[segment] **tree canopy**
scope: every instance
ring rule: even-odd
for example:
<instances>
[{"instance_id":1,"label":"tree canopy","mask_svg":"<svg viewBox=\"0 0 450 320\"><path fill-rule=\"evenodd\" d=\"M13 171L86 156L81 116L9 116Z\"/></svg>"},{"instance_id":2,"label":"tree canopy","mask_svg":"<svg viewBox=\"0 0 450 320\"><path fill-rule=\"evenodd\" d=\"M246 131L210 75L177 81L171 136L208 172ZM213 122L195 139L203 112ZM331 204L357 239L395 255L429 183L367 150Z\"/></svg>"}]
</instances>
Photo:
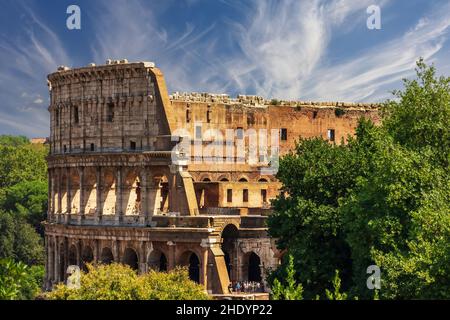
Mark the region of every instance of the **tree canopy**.
<instances>
[{"instance_id":1,"label":"tree canopy","mask_svg":"<svg viewBox=\"0 0 450 320\"><path fill-rule=\"evenodd\" d=\"M56 300L204 300L209 299L202 286L190 280L186 269L177 268L169 272L161 272L151 271L145 274L139 275L127 265L114 263L109 265L87 265L88 271L81 273L79 289L68 288L65 284L58 285L55 289L45 295L45 299Z\"/></svg>"},{"instance_id":2,"label":"tree canopy","mask_svg":"<svg viewBox=\"0 0 450 320\"><path fill-rule=\"evenodd\" d=\"M277 176L283 184L283 191L273 203L275 212L268 220L270 234L278 239L278 246L294 256L297 281L303 285L305 298L328 297L333 287L332 277L338 269L343 280L338 285L348 291L351 297L374 298L375 292L366 287L368 265L378 265L381 269L381 289L377 294L380 298L397 299L426 298L449 299L450 223L449 212L450 184L448 165L449 152L450 78L438 77L433 66L426 66L421 59L417 65L417 79L404 81L404 90L394 92L396 99L385 103L382 108L382 122L378 127L368 120L360 119L355 137L349 137L347 144L331 144L318 138L299 140L295 151L281 159ZM285 263L279 269L287 268Z\"/></svg>"}]
</instances>

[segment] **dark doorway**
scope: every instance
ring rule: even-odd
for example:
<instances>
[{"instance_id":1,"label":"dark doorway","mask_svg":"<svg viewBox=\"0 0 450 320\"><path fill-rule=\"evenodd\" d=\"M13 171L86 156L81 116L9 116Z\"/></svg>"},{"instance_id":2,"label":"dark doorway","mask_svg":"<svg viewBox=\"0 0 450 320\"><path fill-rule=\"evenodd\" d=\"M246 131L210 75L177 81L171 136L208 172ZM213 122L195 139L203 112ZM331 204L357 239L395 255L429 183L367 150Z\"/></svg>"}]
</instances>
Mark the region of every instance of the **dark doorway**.
<instances>
[{"instance_id":1,"label":"dark doorway","mask_svg":"<svg viewBox=\"0 0 450 320\"><path fill-rule=\"evenodd\" d=\"M86 265L87 263L91 263L94 260L93 255L93 251L91 247L88 246L84 248L82 254L82 270L86 272L88 271Z\"/></svg>"},{"instance_id":2,"label":"dark doorway","mask_svg":"<svg viewBox=\"0 0 450 320\"><path fill-rule=\"evenodd\" d=\"M236 242L239 235L239 232L236 226L232 224L229 224L223 229L222 234L222 244L221 248L224 253L224 258L228 274L229 280L232 281L237 280L232 278L236 277L233 274L233 258L236 254Z\"/></svg>"},{"instance_id":3,"label":"dark doorway","mask_svg":"<svg viewBox=\"0 0 450 320\"><path fill-rule=\"evenodd\" d=\"M200 262L196 254L194 253L192 253L189 258L189 278L193 281L197 282L198 284L200 281Z\"/></svg>"},{"instance_id":4,"label":"dark doorway","mask_svg":"<svg viewBox=\"0 0 450 320\"><path fill-rule=\"evenodd\" d=\"M159 264L159 271L163 271L163 272L167 271L167 259L165 255L163 254L161 254Z\"/></svg>"},{"instance_id":5,"label":"dark doorway","mask_svg":"<svg viewBox=\"0 0 450 320\"><path fill-rule=\"evenodd\" d=\"M153 250L149 256L148 261L148 265L150 269L157 271L167 271L167 259L165 255L159 250Z\"/></svg>"},{"instance_id":6,"label":"dark doorway","mask_svg":"<svg viewBox=\"0 0 450 320\"><path fill-rule=\"evenodd\" d=\"M124 253L123 262L125 264L129 265L132 269L137 271L138 269L138 257L135 251L136 250L130 249L132 248L127 248Z\"/></svg>"},{"instance_id":7,"label":"dark doorway","mask_svg":"<svg viewBox=\"0 0 450 320\"><path fill-rule=\"evenodd\" d=\"M101 263L105 264L109 264L113 262L114 260L114 258L112 252L110 248L105 247L105 248L102 249L101 256Z\"/></svg>"},{"instance_id":8,"label":"dark doorway","mask_svg":"<svg viewBox=\"0 0 450 320\"><path fill-rule=\"evenodd\" d=\"M261 276L260 259L258 255L253 252L252 252L249 257L248 268L248 281L250 281L261 282L262 278Z\"/></svg>"}]
</instances>

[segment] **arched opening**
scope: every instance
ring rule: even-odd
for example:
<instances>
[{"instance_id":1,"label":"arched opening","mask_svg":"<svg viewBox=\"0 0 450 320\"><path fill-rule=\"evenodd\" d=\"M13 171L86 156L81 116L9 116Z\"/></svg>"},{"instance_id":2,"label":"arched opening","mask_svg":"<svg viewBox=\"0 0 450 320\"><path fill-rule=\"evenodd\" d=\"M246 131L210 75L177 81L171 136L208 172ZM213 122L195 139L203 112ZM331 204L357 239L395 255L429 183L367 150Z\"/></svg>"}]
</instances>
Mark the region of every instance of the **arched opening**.
<instances>
[{"instance_id":1,"label":"arched opening","mask_svg":"<svg viewBox=\"0 0 450 320\"><path fill-rule=\"evenodd\" d=\"M62 184L61 193L62 191L61 198L61 205L60 212L63 213L67 213L68 203L68 194L67 192L68 178L66 174L64 174L62 178Z\"/></svg>"},{"instance_id":2,"label":"arched opening","mask_svg":"<svg viewBox=\"0 0 450 320\"><path fill-rule=\"evenodd\" d=\"M101 254L101 260L100 258L101 263L105 264L109 264L113 262L114 261L114 257L112 252L110 248L106 247L102 249Z\"/></svg>"},{"instance_id":3,"label":"arched opening","mask_svg":"<svg viewBox=\"0 0 450 320\"><path fill-rule=\"evenodd\" d=\"M150 192L151 203L150 205L153 210L153 214L155 215L163 213L169 212L169 184L167 176L163 174L159 174L154 176L153 177L153 182L154 186Z\"/></svg>"},{"instance_id":4,"label":"arched opening","mask_svg":"<svg viewBox=\"0 0 450 320\"><path fill-rule=\"evenodd\" d=\"M248 182L248 179L244 177L243 177L239 179L239 182Z\"/></svg>"},{"instance_id":5,"label":"arched opening","mask_svg":"<svg viewBox=\"0 0 450 320\"><path fill-rule=\"evenodd\" d=\"M89 263L93 262L94 258L93 255L93 251L91 247L89 246L87 246L83 248L82 255L82 265L81 267L83 271L87 272L87 269L86 264Z\"/></svg>"},{"instance_id":6,"label":"arched opening","mask_svg":"<svg viewBox=\"0 0 450 320\"><path fill-rule=\"evenodd\" d=\"M114 215L116 210L116 181L115 172L111 169L107 168L103 170L103 178L102 183L103 187L101 191L102 197L101 195L102 203L102 215Z\"/></svg>"},{"instance_id":7,"label":"arched opening","mask_svg":"<svg viewBox=\"0 0 450 320\"><path fill-rule=\"evenodd\" d=\"M189 267L188 268L189 278L193 281L200 283L200 261L198 257L195 253L191 251L186 251L181 257L181 265Z\"/></svg>"},{"instance_id":8,"label":"arched opening","mask_svg":"<svg viewBox=\"0 0 450 320\"><path fill-rule=\"evenodd\" d=\"M80 177L78 172L77 169L70 169L69 173L70 175L70 188L71 200L70 198L71 206L71 214L75 214L80 212Z\"/></svg>"},{"instance_id":9,"label":"arched opening","mask_svg":"<svg viewBox=\"0 0 450 320\"><path fill-rule=\"evenodd\" d=\"M97 178L95 168L90 167L86 167L84 170L85 177L83 186L85 191L85 199L84 210L85 214L89 215L93 215L95 213L97 206Z\"/></svg>"},{"instance_id":10,"label":"arched opening","mask_svg":"<svg viewBox=\"0 0 450 320\"><path fill-rule=\"evenodd\" d=\"M211 179L207 177L202 180L204 182L211 182Z\"/></svg>"},{"instance_id":11,"label":"arched opening","mask_svg":"<svg viewBox=\"0 0 450 320\"><path fill-rule=\"evenodd\" d=\"M248 260L248 281L249 281L261 282L262 278L261 273L260 263L261 264L260 258L256 253L252 252L250 253Z\"/></svg>"},{"instance_id":12,"label":"arched opening","mask_svg":"<svg viewBox=\"0 0 450 320\"><path fill-rule=\"evenodd\" d=\"M259 182L262 183L266 183L269 181L265 178L261 178L257 181Z\"/></svg>"},{"instance_id":13,"label":"arched opening","mask_svg":"<svg viewBox=\"0 0 450 320\"><path fill-rule=\"evenodd\" d=\"M229 179L225 177L223 177L218 180L221 182L229 182Z\"/></svg>"},{"instance_id":14,"label":"arched opening","mask_svg":"<svg viewBox=\"0 0 450 320\"><path fill-rule=\"evenodd\" d=\"M239 232L236 226L232 224L229 224L223 229L222 234L222 244L221 248L224 253L224 257L226 266L228 272L229 280L234 282L234 279L233 258L236 254L236 241L238 237Z\"/></svg>"},{"instance_id":15,"label":"arched opening","mask_svg":"<svg viewBox=\"0 0 450 320\"><path fill-rule=\"evenodd\" d=\"M127 248L124 253L124 255L122 261L123 263L128 265L134 270L138 270L138 258L137 254L135 250L130 248Z\"/></svg>"},{"instance_id":16,"label":"arched opening","mask_svg":"<svg viewBox=\"0 0 450 320\"><path fill-rule=\"evenodd\" d=\"M194 281L198 283L200 282L200 262L196 254L194 253L193 252L190 256L189 261L189 278Z\"/></svg>"},{"instance_id":17,"label":"arched opening","mask_svg":"<svg viewBox=\"0 0 450 320\"><path fill-rule=\"evenodd\" d=\"M69 249L68 264L71 265L78 265L77 253L77 249L76 249L75 245L71 245Z\"/></svg>"},{"instance_id":18,"label":"arched opening","mask_svg":"<svg viewBox=\"0 0 450 320\"><path fill-rule=\"evenodd\" d=\"M167 259L165 255L159 250L153 250L150 254L148 260L148 267L156 271L167 271Z\"/></svg>"},{"instance_id":19,"label":"arched opening","mask_svg":"<svg viewBox=\"0 0 450 320\"><path fill-rule=\"evenodd\" d=\"M125 180L124 191L124 204L125 206L124 211L126 215L138 215L141 211L141 185L140 180L137 173L132 169L127 175Z\"/></svg>"}]
</instances>

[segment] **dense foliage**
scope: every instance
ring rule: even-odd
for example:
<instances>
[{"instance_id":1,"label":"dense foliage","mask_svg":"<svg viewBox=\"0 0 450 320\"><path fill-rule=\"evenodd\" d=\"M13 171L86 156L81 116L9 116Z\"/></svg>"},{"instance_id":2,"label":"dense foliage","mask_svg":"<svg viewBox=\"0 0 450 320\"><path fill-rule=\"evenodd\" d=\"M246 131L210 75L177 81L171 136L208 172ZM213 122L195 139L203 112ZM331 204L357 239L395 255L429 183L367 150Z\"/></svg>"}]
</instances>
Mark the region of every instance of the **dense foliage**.
<instances>
[{"instance_id":1,"label":"dense foliage","mask_svg":"<svg viewBox=\"0 0 450 320\"><path fill-rule=\"evenodd\" d=\"M42 279L44 275L44 268L41 266L35 266L29 267L21 262L16 262L11 259L0 259L0 300L15 300L32 299L40 292Z\"/></svg>"},{"instance_id":2,"label":"dense foliage","mask_svg":"<svg viewBox=\"0 0 450 320\"><path fill-rule=\"evenodd\" d=\"M46 294L46 299L57 300L205 300L209 298L202 286L194 282L189 279L188 272L184 269L175 269L167 273L151 271L142 275L138 275L129 266L115 263L108 265L88 265L88 273L81 272L80 289L75 289L69 288L64 284L59 285L51 292Z\"/></svg>"},{"instance_id":3,"label":"dense foliage","mask_svg":"<svg viewBox=\"0 0 450 320\"><path fill-rule=\"evenodd\" d=\"M395 92L396 100L388 101L383 107L381 126L375 126L370 121L361 119L354 138L349 138L347 144L334 145L317 138L299 141L295 151L281 159L278 177L283 184L283 191L274 202L275 213L269 218L269 230L271 235L279 239L278 246L294 256L297 282L303 285L305 298L329 298L333 284L331 280L338 269L342 278L338 285L352 297L367 299L377 296L387 299L435 298L450 299L450 263L450 204L449 154L450 78L436 77L434 69L419 61L416 80L404 80L405 90ZM369 275L365 272L370 264L381 267L381 290L376 291L367 289L366 282ZM270 278L271 282L287 267L285 262Z\"/></svg>"},{"instance_id":4,"label":"dense foliage","mask_svg":"<svg viewBox=\"0 0 450 320\"><path fill-rule=\"evenodd\" d=\"M39 144L31 144L26 137L6 136L0 136L0 255L1 263L0 299L33 299L42 286L43 276L44 248L43 243L43 229L41 223L45 218L47 210L47 174L45 158L48 152L47 147Z\"/></svg>"}]
</instances>

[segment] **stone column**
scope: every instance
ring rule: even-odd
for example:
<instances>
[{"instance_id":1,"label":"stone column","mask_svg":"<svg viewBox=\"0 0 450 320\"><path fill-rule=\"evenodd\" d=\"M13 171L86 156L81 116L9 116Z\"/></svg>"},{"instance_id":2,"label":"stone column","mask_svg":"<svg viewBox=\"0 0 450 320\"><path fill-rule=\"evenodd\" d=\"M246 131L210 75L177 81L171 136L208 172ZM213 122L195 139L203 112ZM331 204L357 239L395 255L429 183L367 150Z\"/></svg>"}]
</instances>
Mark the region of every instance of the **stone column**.
<instances>
[{"instance_id":1,"label":"stone column","mask_svg":"<svg viewBox=\"0 0 450 320\"><path fill-rule=\"evenodd\" d=\"M117 180L116 187L116 201L115 220L116 224L120 224L123 218L123 207L122 203L123 175L123 171L122 167L118 167L117 170L116 175L117 177L116 182Z\"/></svg>"},{"instance_id":2,"label":"stone column","mask_svg":"<svg viewBox=\"0 0 450 320\"><path fill-rule=\"evenodd\" d=\"M85 203L84 180L84 167L81 167L77 170L79 170L79 174L80 180L79 184L80 196L78 219L78 223L81 224L81 222L84 218Z\"/></svg>"},{"instance_id":3,"label":"stone column","mask_svg":"<svg viewBox=\"0 0 450 320\"><path fill-rule=\"evenodd\" d=\"M200 276L200 283L202 283L206 291L208 288L208 275L207 277L208 271L208 247L203 247L202 250L203 250L202 255L201 275Z\"/></svg>"},{"instance_id":4,"label":"stone column","mask_svg":"<svg viewBox=\"0 0 450 320\"><path fill-rule=\"evenodd\" d=\"M176 245L174 242L170 241L168 241L167 244L169 248L168 257L168 265L167 267L168 271L169 271L175 268L176 264Z\"/></svg>"},{"instance_id":5,"label":"stone column","mask_svg":"<svg viewBox=\"0 0 450 320\"><path fill-rule=\"evenodd\" d=\"M66 178L67 176L66 183L66 197L67 201L66 206L67 204L65 219L65 223L67 223L70 221L71 207L72 200L71 195L71 185L70 168L66 168Z\"/></svg>"},{"instance_id":6,"label":"stone column","mask_svg":"<svg viewBox=\"0 0 450 320\"><path fill-rule=\"evenodd\" d=\"M148 212L148 204L147 197L148 199L147 192L148 194L147 187L147 172L145 167L141 169L140 174L140 185L141 189L140 193L141 199L139 216L139 220L140 224L146 224L147 220Z\"/></svg>"},{"instance_id":7,"label":"stone column","mask_svg":"<svg viewBox=\"0 0 450 320\"><path fill-rule=\"evenodd\" d=\"M139 273L141 273L142 274L147 272L147 263L146 259L147 253L147 241L146 243L145 241L141 243L139 253Z\"/></svg>"},{"instance_id":8,"label":"stone column","mask_svg":"<svg viewBox=\"0 0 450 320\"><path fill-rule=\"evenodd\" d=\"M58 239L55 235L53 238L54 254L54 270L53 283L55 284L59 282L59 256Z\"/></svg>"},{"instance_id":9,"label":"stone column","mask_svg":"<svg viewBox=\"0 0 450 320\"><path fill-rule=\"evenodd\" d=\"M61 219L62 209L62 168L57 169L58 175L57 181L58 179L58 186L57 204L58 202L57 206L58 222L61 222L60 217Z\"/></svg>"},{"instance_id":10,"label":"stone column","mask_svg":"<svg viewBox=\"0 0 450 320\"><path fill-rule=\"evenodd\" d=\"M102 183L101 174L102 172L101 167L97 167L96 170L96 209L94 219L95 223L97 223L101 220L102 214L102 189L101 185Z\"/></svg>"}]
</instances>

